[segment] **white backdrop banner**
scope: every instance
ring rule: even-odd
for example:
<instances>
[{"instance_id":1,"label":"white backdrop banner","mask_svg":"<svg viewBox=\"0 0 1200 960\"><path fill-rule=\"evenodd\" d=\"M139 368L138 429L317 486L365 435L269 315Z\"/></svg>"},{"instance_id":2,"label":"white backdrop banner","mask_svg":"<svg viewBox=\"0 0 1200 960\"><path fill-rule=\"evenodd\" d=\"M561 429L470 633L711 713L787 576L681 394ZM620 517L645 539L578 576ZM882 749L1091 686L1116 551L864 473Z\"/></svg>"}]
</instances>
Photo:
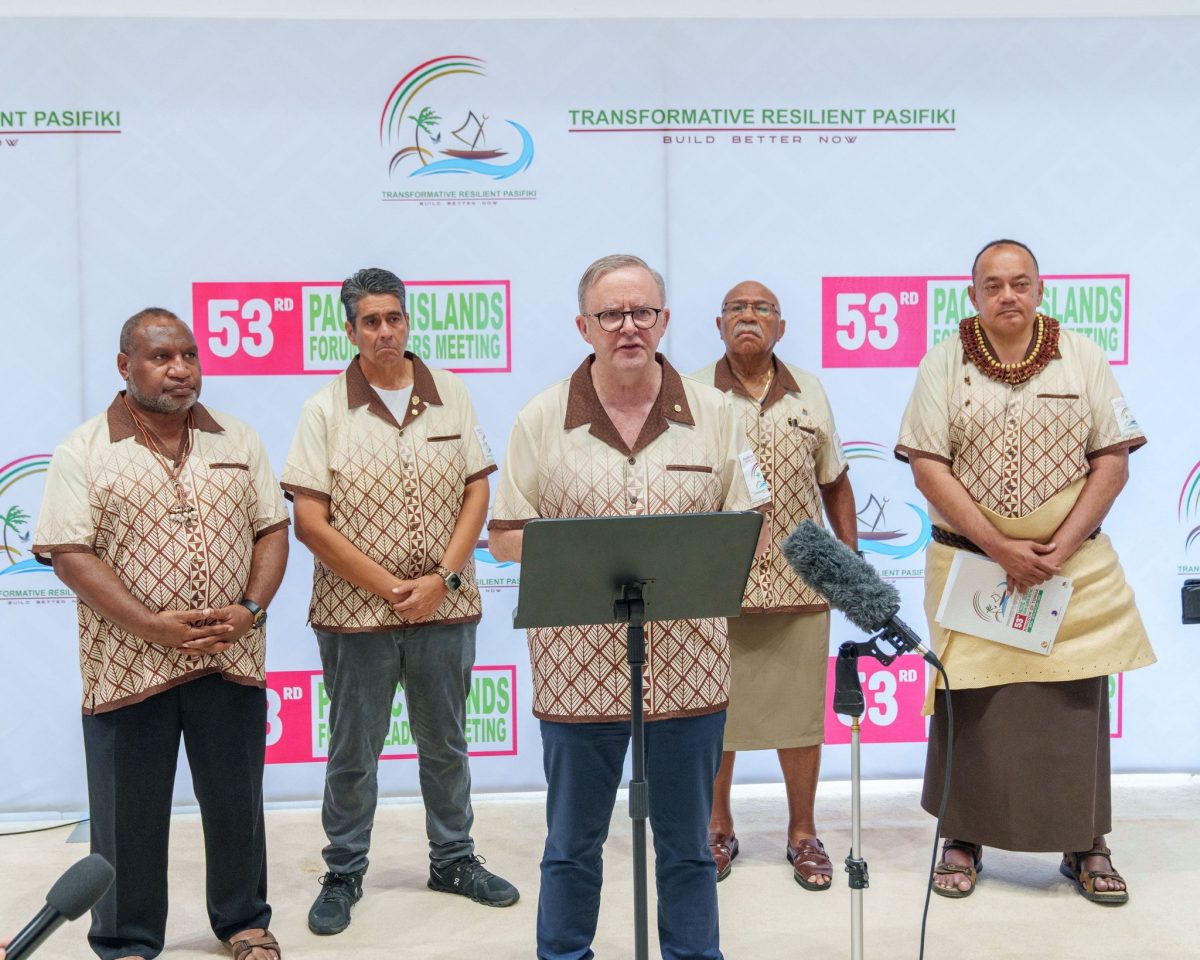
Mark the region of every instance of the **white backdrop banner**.
<instances>
[{"instance_id":1,"label":"white backdrop banner","mask_svg":"<svg viewBox=\"0 0 1200 960\"><path fill-rule=\"evenodd\" d=\"M1133 458L1130 483L1105 523L1120 552L1162 662L1111 682L1115 770L1195 770L1200 764L1189 652L1200 638L1180 624L1178 587L1200 571L1200 437L1195 426L1195 349L1177 317L1194 260L1200 121L1200 31L1195 20L329 22L47 19L7 21L0 79L0 281L6 365L6 422L0 438L0 666L7 681L0 708L0 812L73 811L85 808L74 599L28 552L49 455L67 431L104 408L118 386L114 361L120 323L148 304L172 308L192 323L203 358L205 403L251 422L280 469L303 401L350 359L336 286L359 266L387 266L409 281L413 349L432 364L461 372L498 458L518 408L540 388L572 371L586 351L573 325L577 278L595 256L634 251L665 272L672 315L663 349L681 371L701 368L721 352L714 321L727 288L757 278L778 292L788 324L780 355L823 378L850 461L864 550L904 597L904 617L922 633L921 580L930 527L925 504L891 450L920 357L971 311L965 292L972 255L988 239L1013 235L1035 249L1047 278L1044 310L1102 346L1151 443ZM476 556L486 599L468 725L476 790L539 788L543 782L524 636L510 628L520 567L495 562L481 541ZM306 614L312 559L298 543L270 617L267 799L316 799L322 786L328 703ZM923 768L925 723L919 714L925 667L909 656L888 668L865 662L867 776L914 776ZM380 776L385 794L417 793L415 750L400 690ZM825 776L847 776L846 726L829 714ZM775 756L763 751L738 760L741 780L774 779ZM861 635L835 617L831 649ZM192 800L185 773L176 799Z\"/></svg>"}]
</instances>

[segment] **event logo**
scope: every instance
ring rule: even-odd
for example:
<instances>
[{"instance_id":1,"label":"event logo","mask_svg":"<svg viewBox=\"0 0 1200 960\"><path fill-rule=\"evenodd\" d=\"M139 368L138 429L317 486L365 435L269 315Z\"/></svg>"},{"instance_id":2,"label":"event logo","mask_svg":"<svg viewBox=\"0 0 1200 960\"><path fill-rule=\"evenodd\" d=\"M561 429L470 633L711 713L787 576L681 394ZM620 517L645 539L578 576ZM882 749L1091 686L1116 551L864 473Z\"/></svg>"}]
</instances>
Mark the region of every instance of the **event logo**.
<instances>
[{"instance_id":1,"label":"event logo","mask_svg":"<svg viewBox=\"0 0 1200 960\"><path fill-rule=\"evenodd\" d=\"M846 459L854 462L859 546L864 552L878 554L887 561L900 562L923 551L930 540L932 527L928 514L924 509L905 498L911 497L910 484L904 484L904 492L900 493L898 479L902 470L906 480L908 472L896 462L889 448L872 441L856 440L842 443ZM879 571L882 575L896 578L923 577L923 568L900 566Z\"/></svg>"},{"instance_id":2,"label":"event logo","mask_svg":"<svg viewBox=\"0 0 1200 960\"><path fill-rule=\"evenodd\" d=\"M1190 554L1194 545L1200 540L1200 460L1190 470L1180 490L1177 507L1177 520L1187 531L1184 538L1184 553ZM1179 575L1191 575L1200 573L1200 563L1179 564Z\"/></svg>"},{"instance_id":3,"label":"event logo","mask_svg":"<svg viewBox=\"0 0 1200 960\"><path fill-rule=\"evenodd\" d=\"M29 549L32 537L34 509L31 504L34 484L22 484L22 482L47 472L50 454L34 454L10 462L0 467L0 520L3 552L0 556L0 576L46 571L46 567L38 562Z\"/></svg>"},{"instance_id":4,"label":"event logo","mask_svg":"<svg viewBox=\"0 0 1200 960\"><path fill-rule=\"evenodd\" d=\"M486 78L484 59L467 55L449 55L425 61L406 73L390 92L379 118L379 142L388 152L388 173L391 180L456 174L504 181L526 170L534 159L534 141L524 125L503 115L504 107L490 102L487 95L492 88L478 81ZM487 202L515 199L534 199L534 191L489 190L475 191L401 191L385 190L383 200Z\"/></svg>"},{"instance_id":5,"label":"event logo","mask_svg":"<svg viewBox=\"0 0 1200 960\"><path fill-rule=\"evenodd\" d=\"M968 276L894 276L890 277L824 277L822 283L822 365L826 368L897 368L918 366L925 353L945 338L957 336L960 321L977 313L968 296ZM1128 363L1129 307L1130 274L1044 275L1044 295L1038 309L1057 320L1062 328L1094 341L1113 365Z\"/></svg>"},{"instance_id":6,"label":"event logo","mask_svg":"<svg viewBox=\"0 0 1200 960\"><path fill-rule=\"evenodd\" d=\"M69 590L61 587L29 586L15 579L20 575L49 574L52 569L36 560L31 550L35 517L41 505L43 477L49 466L50 454L42 453L22 457L0 466L0 578L8 577L14 579L0 580L0 602L43 602L69 600L75 595Z\"/></svg>"},{"instance_id":7,"label":"event logo","mask_svg":"<svg viewBox=\"0 0 1200 960\"><path fill-rule=\"evenodd\" d=\"M203 369L209 375L257 376L341 373L358 351L347 337L345 312L340 299L340 282L278 282L193 283L193 328ZM410 326L408 349L430 365L461 373L511 371L511 282L507 280L413 280L405 283Z\"/></svg>"},{"instance_id":8,"label":"event logo","mask_svg":"<svg viewBox=\"0 0 1200 960\"><path fill-rule=\"evenodd\" d=\"M324 761L328 755L331 701L321 671L269 672L266 678L268 703L266 742L266 763L284 763ZM516 665L475 665L472 670L471 686L466 699L465 733L470 757L517 755ZM389 726L381 757L385 759L416 759L417 749L403 688L398 685L393 701Z\"/></svg>"}]
</instances>

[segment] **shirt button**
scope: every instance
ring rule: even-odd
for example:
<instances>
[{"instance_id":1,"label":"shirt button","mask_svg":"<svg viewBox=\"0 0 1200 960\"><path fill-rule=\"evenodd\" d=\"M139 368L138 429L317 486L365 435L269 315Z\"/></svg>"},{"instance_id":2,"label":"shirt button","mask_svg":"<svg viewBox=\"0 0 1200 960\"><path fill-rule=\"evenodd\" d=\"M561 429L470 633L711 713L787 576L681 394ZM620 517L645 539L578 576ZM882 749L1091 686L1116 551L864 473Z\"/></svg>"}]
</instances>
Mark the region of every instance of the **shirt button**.
<instances>
[{"instance_id":1,"label":"shirt button","mask_svg":"<svg viewBox=\"0 0 1200 960\"><path fill-rule=\"evenodd\" d=\"M628 464L633 465L637 464L636 463L636 458L632 456L631 455L628 459Z\"/></svg>"},{"instance_id":2,"label":"shirt button","mask_svg":"<svg viewBox=\"0 0 1200 960\"><path fill-rule=\"evenodd\" d=\"M411 403L415 406L420 403L420 398L416 395L411 396Z\"/></svg>"},{"instance_id":3,"label":"shirt button","mask_svg":"<svg viewBox=\"0 0 1200 960\"><path fill-rule=\"evenodd\" d=\"M682 410L682 406L679 404L675 404L674 407L674 411L678 413L683 411Z\"/></svg>"},{"instance_id":4,"label":"shirt button","mask_svg":"<svg viewBox=\"0 0 1200 960\"><path fill-rule=\"evenodd\" d=\"M638 499L636 494L630 494L630 504L636 504Z\"/></svg>"}]
</instances>

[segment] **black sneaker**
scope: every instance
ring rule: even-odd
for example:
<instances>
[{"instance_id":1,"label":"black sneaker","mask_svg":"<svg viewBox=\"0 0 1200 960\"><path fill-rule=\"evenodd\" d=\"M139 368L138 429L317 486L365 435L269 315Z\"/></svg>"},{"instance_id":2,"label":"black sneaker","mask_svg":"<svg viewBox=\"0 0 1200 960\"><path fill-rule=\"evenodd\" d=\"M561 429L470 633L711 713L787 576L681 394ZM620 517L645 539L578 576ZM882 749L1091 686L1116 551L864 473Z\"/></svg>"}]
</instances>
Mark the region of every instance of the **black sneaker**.
<instances>
[{"instance_id":1,"label":"black sneaker","mask_svg":"<svg viewBox=\"0 0 1200 960\"><path fill-rule=\"evenodd\" d=\"M505 907L514 904L519 898L519 892L513 885L485 868L483 858L472 855L451 862L441 867L431 864L428 886L432 890L463 895L479 903L497 907Z\"/></svg>"},{"instance_id":2,"label":"black sneaker","mask_svg":"<svg viewBox=\"0 0 1200 960\"><path fill-rule=\"evenodd\" d=\"M352 907L362 896L362 873L341 874L333 872L328 872L318 879L323 888L310 910L308 917L308 926L313 933L321 935L332 935L344 931L350 924Z\"/></svg>"}]
</instances>

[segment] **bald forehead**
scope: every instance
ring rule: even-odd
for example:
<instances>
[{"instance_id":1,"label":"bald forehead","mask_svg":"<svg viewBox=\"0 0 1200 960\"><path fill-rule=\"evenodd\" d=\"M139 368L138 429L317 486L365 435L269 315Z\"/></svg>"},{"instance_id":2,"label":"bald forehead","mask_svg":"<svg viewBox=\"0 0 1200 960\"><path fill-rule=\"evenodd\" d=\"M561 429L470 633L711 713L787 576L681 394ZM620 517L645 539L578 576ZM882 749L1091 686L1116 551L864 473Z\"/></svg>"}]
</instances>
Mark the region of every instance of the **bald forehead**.
<instances>
[{"instance_id":1,"label":"bald forehead","mask_svg":"<svg viewBox=\"0 0 1200 960\"><path fill-rule=\"evenodd\" d=\"M131 347L135 350L145 344L170 340L182 340L195 343L192 332L182 321L177 318L161 315L152 315L141 319L131 331Z\"/></svg>"},{"instance_id":2,"label":"bald forehead","mask_svg":"<svg viewBox=\"0 0 1200 960\"><path fill-rule=\"evenodd\" d=\"M779 307L779 301L775 294L761 282L748 280L740 282L728 291L721 303L726 303L736 300L766 300Z\"/></svg>"},{"instance_id":3,"label":"bald forehead","mask_svg":"<svg viewBox=\"0 0 1200 960\"><path fill-rule=\"evenodd\" d=\"M997 244L982 252L975 267L973 280L982 280L1001 271L1018 270L1035 279L1039 273L1036 263L1029 251L1015 244Z\"/></svg>"}]
</instances>

